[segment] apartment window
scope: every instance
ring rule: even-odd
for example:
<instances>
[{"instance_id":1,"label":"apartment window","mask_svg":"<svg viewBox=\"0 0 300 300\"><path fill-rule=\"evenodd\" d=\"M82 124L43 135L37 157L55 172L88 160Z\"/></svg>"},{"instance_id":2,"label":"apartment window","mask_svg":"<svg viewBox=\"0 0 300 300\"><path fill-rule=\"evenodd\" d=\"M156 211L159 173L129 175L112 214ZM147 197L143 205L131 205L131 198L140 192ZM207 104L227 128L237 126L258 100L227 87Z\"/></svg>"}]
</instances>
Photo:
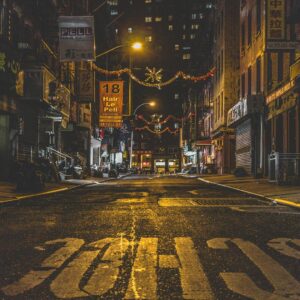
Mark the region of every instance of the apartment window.
<instances>
[{"instance_id":1,"label":"apartment window","mask_svg":"<svg viewBox=\"0 0 300 300\"><path fill-rule=\"evenodd\" d=\"M245 97L245 74L242 74L241 79L241 97Z\"/></svg>"},{"instance_id":2,"label":"apartment window","mask_svg":"<svg viewBox=\"0 0 300 300\"><path fill-rule=\"evenodd\" d=\"M0 0L0 35L4 35L5 27L5 5L2 0L2 4Z\"/></svg>"},{"instance_id":3,"label":"apartment window","mask_svg":"<svg viewBox=\"0 0 300 300\"><path fill-rule=\"evenodd\" d=\"M186 39L186 35L184 33L182 36L183 41L184 40Z\"/></svg>"},{"instance_id":4,"label":"apartment window","mask_svg":"<svg viewBox=\"0 0 300 300\"><path fill-rule=\"evenodd\" d=\"M248 47L251 44L252 40L252 11L249 11L248 20Z\"/></svg>"},{"instance_id":5,"label":"apartment window","mask_svg":"<svg viewBox=\"0 0 300 300\"><path fill-rule=\"evenodd\" d=\"M278 55L278 82L281 82L283 79L283 67L284 69L283 62L283 52L279 52Z\"/></svg>"},{"instance_id":6,"label":"apartment window","mask_svg":"<svg viewBox=\"0 0 300 300\"><path fill-rule=\"evenodd\" d=\"M260 93L261 91L261 58L259 58L261 57L257 58L256 63L256 93Z\"/></svg>"},{"instance_id":7,"label":"apartment window","mask_svg":"<svg viewBox=\"0 0 300 300\"><path fill-rule=\"evenodd\" d=\"M196 35L195 34L191 34L190 37L191 40L196 38Z\"/></svg>"},{"instance_id":8,"label":"apartment window","mask_svg":"<svg viewBox=\"0 0 300 300\"><path fill-rule=\"evenodd\" d=\"M117 15L118 15L118 11L114 9L112 9L110 13L110 15L114 16Z\"/></svg>"},{"instance_id":9,"label":"apartment window","mask_svg":"<svg viewBox=\"0 0 300 300\"><path fill-rule=\"evenodd\" d=\"M145 17L145 22L148 23L152 22L152 17Z\"/></svg>"},{"instance_id":10,"label":"apartment window","mask_svg":"<svg viewBox=\"0 0 300 300\"><path fill-rule=\"evenodd\" d=\"M245 22L243 22L241 28L241 47L242 49L240 50L244 51L245 49L246 39L246 35Z\"/></svg>"},{"instance_id":11,"label":"apartment window","mask_svg":"<svg viewBox=\"0 0 300 300\"><path fill-rule=\"evenodd\" d=\"M173 31L173 25L168 25L168 29L169 31Z\"/></svg>"},{"instance_id":12,"label":"apartment window","mask_svg":"<svg viewBox=\"0 0 300 300\"><path fill-rule=\"evenodd\" d=\"M195 13L194 12L191 16L192 21L193 20L196 20L197 18L197 14Z\"/></svg>"},{"instance_id":13,"label":"apartment window","mask_svg":"<svg viewBox=\"0 0 300 300\"><path fill-rule=\"evenodd\" d=\"M256 8L257 22L256 27L257 25L257 32L258 34L261 30L261 0L257 0L256 3Z\"/></svg>"},{"instance_id":14,"label":"apartment window","mask_svg":"<svg viewBox=\"0 0 300 300\"><path fill-rule=\"evenodd\" d=\"M169 15L168 17L168 21L172 21L173 19L173 15Z\"/></svg>"},{"instance_id":15,"label":"apartment window","mask_svg":"<svg viewBox=\"0 0 300 300\"><path fill-rule=\"evenodd\" d=\"M182 58L184 59L182 60L190 60L191 58L191 54L189 53L184 53Z\"/></svg>"},{"instance_id":16,"label":"apartment window","mask_svg":"<svg viewBox=\"0 0 300 300\"><path fill-rule=\"evenodd\" d=\"M247 73L248 81L248 95L251 95L252 91L252 67L250 67L252 66L248 67L248 75Z\"/></svg>"},{"instance_id":17,"label":"apartment window","mask_svg":"<svg viewBox=\"0 0 300 300\"><path fill-rule=\"evenodd\" d=\"M224 74L223 73L223 69L224 59L224 52L222 48L220 58L220 75Z\"/></svg>"},{"instance_id":18,"label":"apartment window","mask_svg":"<svg viewBox=\"0 0 300 300\"><path fill-rule=\"evenodd\" d=\"M272 81L272 68L273 70L272 62L271 53L268 53L267 58L268 63L267 66L267 77L268 89L270 90L272 87L273 82Z\"/></svg>"},{"instance_id":19,"label":"apartment window","mask_svg":"<svg viewBox=\"0 0 300 300\"><path fill-rule=\"evenodd\" d=\"M192 30L198 30L199 28L199 24L192 24L191 27Z\"/></svg>"},{"instance_id":20,"label":"apartment window","mask_svg":"<svg viewBox=\"0 0 300 300\"><path fill-rule=\"evenodd\" d=\"M148 36L146 36L145 39L146 42L152 42L152 36L150 35Z\"/></svg>"},{"instance_id":21,"label":"apartment window","mask_svg":"<svg viewBox=\"0 0 300 300\"><path fill-rule=\"evenodd\" d=\"M180 48L179 44L175 44L174 47L175 51L179 51L180 49Z\"/></svg>"},{"instance_id":22,"label":"apartment window","mask_svg":"<svg viewBox=\"0 0 300 300\"><path fill-rule=\"evenodd\" d=\"M162 21L162 17L156 17L155 20L155 22L161 22Z\"/></svg>"},{"instance_id":23,"label":"apartment window","mask_svg":"<svg viewBox=\"0 0 300 300\"><path fill-rule=\"evenodd\" d=\"M145 0L145 3L152 3L152 0Z\"/></svg>"},{"instance_id":24,"label":"apartment window","mask_svg":"<svg viewBox=\"0 0 300 300\"><path fill-rule=\"evenodd\" d=\"M224 115L224 94L222 91L220 101L221 117L225 116Z\"/></svg>"},{"instance_id":25,"label":"apartment window","mask_svg":"<svg viewBox=\"0 0 300 300\"><path fill-rule=\"evenodd\" d=\"M133 29L131 27L129 28L128 29L128 33L132 33Z\"/></svg>"}]
</instances>

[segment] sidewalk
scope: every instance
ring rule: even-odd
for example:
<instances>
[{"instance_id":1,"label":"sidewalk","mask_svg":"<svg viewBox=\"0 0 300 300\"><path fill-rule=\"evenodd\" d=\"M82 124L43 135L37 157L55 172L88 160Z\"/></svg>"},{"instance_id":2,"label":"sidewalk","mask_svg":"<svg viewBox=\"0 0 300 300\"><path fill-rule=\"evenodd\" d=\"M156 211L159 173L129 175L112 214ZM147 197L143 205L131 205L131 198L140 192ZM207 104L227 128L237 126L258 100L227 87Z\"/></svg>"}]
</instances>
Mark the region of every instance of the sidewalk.
<instances>
[{"instance_id":1,"label":"sidewalk","mask_svg":"<svg viewBox=\"0 0 300 300\"><path fill-rule=\"evenodd\" d=\"M130 174L123 174L116 178L92 178L92 177L85 179L71 179L63 181L60 183L46 183L46 186L44 190L40 192L20 192L16 191L16 185L13 183L0 181L0 204L11 202L19 200L32 198L40 196L62 192L76 188L84 186L89 185L100 183L108 181L115 179L120 179L129 175Z\"/></svg>"},{"instance_id":2,"label":"sidewalk","mask_svg":"<svg viewBox=\"0 0 300 300\"><path fill-rule=\"evenodd\" d=\"M281 186L274 183L270 183L267 179L256 179L252 177L236 177L233 175L201 175L198 179L202 181L228 187L237 190L265 198L271 201L275 201L278 203L291 206L296 208L300 208L300 186Z\"/></svg>"}]
</instances>

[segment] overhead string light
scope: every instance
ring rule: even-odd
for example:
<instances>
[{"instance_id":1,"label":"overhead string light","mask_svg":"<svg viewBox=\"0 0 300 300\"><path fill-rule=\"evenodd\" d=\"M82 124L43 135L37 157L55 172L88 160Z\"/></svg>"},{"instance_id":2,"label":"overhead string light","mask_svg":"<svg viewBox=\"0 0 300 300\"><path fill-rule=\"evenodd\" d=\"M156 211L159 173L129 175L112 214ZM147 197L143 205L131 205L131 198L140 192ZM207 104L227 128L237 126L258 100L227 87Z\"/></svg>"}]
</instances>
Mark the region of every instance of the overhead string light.
<instances>
[{"instance_id":1,"label":"overhead string light","mask_svg":"<svg viewBox=\"0 0 300 300\"><path fill-rule=\"evenodd\" d=\"M154 134L159 135L160 135L167 132L171 134L177 135L176 134L178 133L179 129L172 130L168 127L167 127L162 130L156 131L158 130L153 130L148 126L144 126L142 127L138 127L134 129L137 131L141 131L146 130Z\"/></svg>"},{"instance_id":2,"label":"overhead string light","mask_svg":"<svg viewBox=\"0 0 300 300\"><path fill-rule=\"evenodd\" d=\"M213 77L215 72L215 68L212 69L204 75L194 76L187 74L181 71L176 72L174 76L167 80L156 83L152 83L145 81L141 80L138 78L133 74L131 69L127 68L116 70L113 71L104 69L98 66L94 63L92 65L93 70L108 76L116 76L120 77L122 74L127 73L131 78L133 80L139 84L146 87L156 88L161 89L161 88L171 84L178 79L182 78L183 80L187 80L195 82L206 80L211 77Z\"/></svg>"}]
</instances>

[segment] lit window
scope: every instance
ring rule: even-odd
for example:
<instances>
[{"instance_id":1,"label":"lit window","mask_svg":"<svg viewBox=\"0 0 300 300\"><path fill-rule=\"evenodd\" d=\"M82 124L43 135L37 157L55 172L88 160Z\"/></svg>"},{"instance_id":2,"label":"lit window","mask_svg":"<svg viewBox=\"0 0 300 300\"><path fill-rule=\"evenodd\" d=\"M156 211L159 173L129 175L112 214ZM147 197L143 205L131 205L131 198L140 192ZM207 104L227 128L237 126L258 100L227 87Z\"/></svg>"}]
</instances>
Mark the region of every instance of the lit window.
<instances>
[{"instance_id":1,"label":"lit window","mask_svg":"<svg viewBox=\"0 0 300 300\"><path fill-rule=\"evenodd\" d=\"M175 50L178 51L180 50L180 48L179 44L175 44L174 47Z\"/></svg>"},{"instance_id":2,"label":"lit window","mask_svg":"<svg viewBox=\"0 0 300 300\"><path fill-rule=\"evenodd\" d=\"M168 28L169 31L173 31L173 25L169 25Z\"/></svg>"},{"instance_id":3,"label":"lit window","mask_svg":"<svg viewBox=\"0 0 300 300\"><path fill-rule=\"evenodd\" d=\"M128 29L128 33L132 33L133 29L131 27L129 28Z\"/></svg>"},{"instance_id":4,"label":"lit window","mask_svg":"<svg viewBox=\"0 0 300 300\"><path fill-rule=\"evenodd\" d=\"M197 14L195 13L194 12L191 16L192 21L193 20L196 20L197 18Z\"/></svg>"},{"instance_id":5,"label":"lit window","mask_svg":"<svg viewBox=\"0 0 300 300\"><path fill-rule=\"evenodd\" d=\"M183 41L184 40L186 39L186 35L184 33L182 36Z\"/></svg>"},{"instance_id":6,"label":"lit window","mask_svg":"<svg viewBox=\"0 0 300 300\"><path fill-rule=\"evenodd\" d=\"M173 19L173 15L169 15L168 18L169 21L172 21Z\"/></svg>"},{"instance_id":7,"label":"lit window","mask_svg":"<svg viewBox=\"0 0 300 300\"><path fill-rule=\"evenodd\" d=\"M145 3L152 3L152 0L145 0Z\"/></svg>"},{"instance_id":8,"label":"lit window","mask_svg":"<svg viewBox=\"0 0 300 300\"><path fill-rule=\"evenodd\" d=\"M111 10L110 14L113 16L116 15L118 15L118 11L116 10Z\"/></svg>"},{"instance_id":9,"label":"lit window","mask_svg":"<svg viewBox=\"0 0 300 300\"><path fill-rule=\"evenodd\" d=\"M195 34L191 34L190 37L190 39L195 39L196 37L196 35Z\"/></svg>"},{"instance_id":10,"label":"lit window","mask_svg":"<svg viewBox=\"0 0 300 300\"><path fill-rule=\"evenodd\" d=\"M155 20L157 22L161 22L162 21L162 17L156 17Z\"/></svg>"},{"instance_id":11,"label":"lit window","mask_svg":"<svg viewBox=\"0 0 300 300\"><path fill-rule=\"evenodd\" d=\"M145 17L145 22L148 23L152 22L152 17Z\"/></svg>"},{"instance_id":12,"label":"lit window","mask_svg":"<svg viewBox=\"0 0 300 300\"><path fill-rule=\"evenodd\" d=\"M174 99L177 100L179 99L179 94L177 93L174 94Z\"/></svg>"},{"instance_id":13,"label":"lit window","mask_svg":"<svg viewBox=\"0 0 300 300\"><path fill-rule=\"evenodd\" d=\"M199 28L199 24L192 24L191 27L192 30L198 30Z\"/></svg>"},{"instance_id":14,"label":"lit window","mask_svg":"<svg viewBox=\"0 0 300 300\"><path fill-rule=\"evenodd\" d=\"M183 58L182 56L183 60L190 60L191 58L191 54L190 53L187 53L183 54Z\"/></svg>"},{"instance_id":15,"label":"lit window","mask_svg":"<svg viewBox=\"0 0 300 300\"><path fill-rule=\"evenodd\" d=\"M182 28L183 28L184 31L186 29L186 25L184 24Z\"/></svg>"},{"instance_id":16,"label":"lit window","mask_svg":"<svg viewBox=\"0 0 300 300\"><path fill-rule=\"evenodd\" d=\"M116 34L120 33L119 32L118 28L116 28L115 31Z\"/></svg>"},{"instance_id":17,"label":"lit window","mask_svg":"<svg viewBox=\"0 0 300 300\"><path fill-rule=\"evenodd\" d=\"M152 42L152 36L150 35L151 36L146 36L145 39L146 42Z\"/></svg>"}]
</instances>

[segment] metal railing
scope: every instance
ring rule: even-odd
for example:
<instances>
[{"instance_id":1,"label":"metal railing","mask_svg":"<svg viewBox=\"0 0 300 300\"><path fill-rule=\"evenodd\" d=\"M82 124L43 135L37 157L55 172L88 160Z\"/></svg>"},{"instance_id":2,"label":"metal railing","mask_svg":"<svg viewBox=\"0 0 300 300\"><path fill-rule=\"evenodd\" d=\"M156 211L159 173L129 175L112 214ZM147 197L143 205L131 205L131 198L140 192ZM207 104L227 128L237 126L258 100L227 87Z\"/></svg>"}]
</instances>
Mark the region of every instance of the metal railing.
<instances>
[{"instance_id":1,"label":"metal railing","mask_svg":"<svg viewBox=\"0 0 300 300\"><path fill-rule=\"evenodd\" d=\"M273 152L268 156L269 172L269 181L274 182L278 184L285 183L293 183L300 184L300 153L285 153Z\"/></svg>"}]
</instances>

